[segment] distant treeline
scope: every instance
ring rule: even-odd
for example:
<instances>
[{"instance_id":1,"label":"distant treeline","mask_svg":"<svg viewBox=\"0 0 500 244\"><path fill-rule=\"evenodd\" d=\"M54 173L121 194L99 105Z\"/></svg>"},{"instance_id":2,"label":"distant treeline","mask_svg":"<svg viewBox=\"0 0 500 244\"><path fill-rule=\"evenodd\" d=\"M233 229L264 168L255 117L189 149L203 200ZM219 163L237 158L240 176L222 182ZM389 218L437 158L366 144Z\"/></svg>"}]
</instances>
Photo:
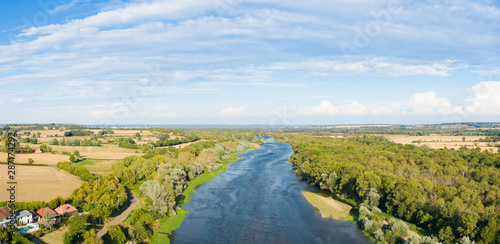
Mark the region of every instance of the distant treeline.
<instances>
[{"instance_id":1,"label":"distant treeline","mask_svg":"<svg viewBox=\"0 0 500 244\"><path fill-rule=\"evenodd\" d=\"M68 137L75 136L89 136L94 135L93 131L79 130L72 130L64 132L64 136Z\"/></svg>"},{"instance_id":2,"label":"distant treeline","mask_svg":"<svg viewBox=\"0 0 500 244\"><path fill-rule=\"evenodd\" d=\"M49 145L53 145L70 146L101 146L101 141L95 138L90 138L92 139L86 139L82 140L78 139L70 140L72 139L60 139L62 140L53 139L49 141Z\"/></svg>"}]
</instances>

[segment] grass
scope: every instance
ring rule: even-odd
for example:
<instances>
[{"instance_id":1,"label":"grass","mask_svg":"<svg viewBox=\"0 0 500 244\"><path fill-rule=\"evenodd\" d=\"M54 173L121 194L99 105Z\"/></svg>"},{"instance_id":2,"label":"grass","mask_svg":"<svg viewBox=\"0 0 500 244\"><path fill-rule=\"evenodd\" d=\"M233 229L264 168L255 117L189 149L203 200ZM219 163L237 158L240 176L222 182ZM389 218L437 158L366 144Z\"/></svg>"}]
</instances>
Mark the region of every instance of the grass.
<instances>
[{"instance_id":1,"label":"grass","mask_svg":"<svg viewBox=\"0 0 500 244\"><path fill-rule=\"evenodd\" d=\"M115 160L97 159L86 159L84 158L83 160L73 164L75 166L82 166L86 168L91 172L89 173L98 174L104 176L106 176L113 172L111 167Z\"/></svg>"},{"instance_id":2,"label":"grass","mask_svg":"<svg viewBox=\"0 0 500 244\"><path fill-rule=\"evenodd\" d=\"M37 241L34 243L63 243L63 236L65 232L69 230L70 227L69 226L65 226L45 235L40 238L41 241Z\"/></svg>"},{"instance_id":3,"label":"grass","mask_svg":"<svg viewBox=\"0 0 500 244\"><path fill-rule=\"evenodd\" d=\"M327 218L331 217L337 220L344 220L353 221L353 217L349 214L352 207L347 204L343 203L323 194L304 191L302 193L308 202L316 208L321 214L323 218Z\"/></svg>"},{"instance_id":4,"label":"grass","mask_svg":"<svg viewBox=\"0 0 500 244\"><path fill-rule=\"evenodd\" d=\"M352 199L348 198L349 199L345 199L345 201L355 207L358 207L358 203Z\"/></svg>"},{"instance_id":5,"label":"grass","mask_svg":"<svg viewBox=\"0 0 500 244\"><path fill-rule=\"evenodd\" d=\"M376 238L375 238L374 234L364 230L361 230L364 236L366 237L372 241L377 242Z\"/></svg>"},{"instance_id":6,"label":"grass","mask_svg":"<svg viewBox=\"0 0 500 244\"><path fill-rule=\"evenodd\" d=\"M240 159L235 155L242 153L259 148L257 147L255 148L251 148L240 152L230 153L230 159L222 161L223 167L222 167L216 171L205 173L195 178L194 180L190 181L187 187L181 195L183 196L183 200L179 203L179 207L184 207L182 206L190 201L190 194L196 192L195 188L200 185L205 183L209 181L216 176L220 174L226 170L230 164L229 163L237 161ZM159 228L155 230L152 239L152 243L170 243L169 235L176 229L180 227L180 226L184 220L185 216L189 211L182 209L178 211L176 216L170 217L164 217L160 222ZM167 233L169 234L162 234Z\"/></svg>"}]
</instances>

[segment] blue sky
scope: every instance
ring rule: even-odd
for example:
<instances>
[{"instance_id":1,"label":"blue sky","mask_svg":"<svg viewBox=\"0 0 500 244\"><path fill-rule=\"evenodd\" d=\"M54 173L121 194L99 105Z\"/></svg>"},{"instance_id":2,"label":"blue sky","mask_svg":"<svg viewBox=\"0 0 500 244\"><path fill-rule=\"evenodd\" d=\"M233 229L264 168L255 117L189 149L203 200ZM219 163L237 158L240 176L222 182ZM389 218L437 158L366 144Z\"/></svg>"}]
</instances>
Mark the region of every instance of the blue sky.
<instances>
[{"instance_id":1,"label":"blue sky","mask_svg":"<svg viewBox=\"0 0 500 244\"><path fill-rule=\"evenodd\" d=\"M267 125L324 124L395 123L411 124L480 121L500 122L500 7L497 1L412 1L384 0L335 1L231 0L135 1L49 0L33 1L0 1L0 114L0 123L151 124L262 124Z\"/></svg>"}]
</instances>

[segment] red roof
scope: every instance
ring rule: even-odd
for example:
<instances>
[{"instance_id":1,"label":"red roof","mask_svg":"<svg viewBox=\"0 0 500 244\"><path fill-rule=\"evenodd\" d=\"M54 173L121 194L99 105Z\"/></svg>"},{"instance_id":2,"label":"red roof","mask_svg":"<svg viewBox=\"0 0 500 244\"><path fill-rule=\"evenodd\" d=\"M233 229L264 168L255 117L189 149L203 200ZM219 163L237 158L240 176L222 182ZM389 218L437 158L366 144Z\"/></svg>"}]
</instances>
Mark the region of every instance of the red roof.
<instances>
[{"instance_id":1,"label":"red roof","mask_svg":"<svg viewBox=\"0 0 500 244\"><path fill-rule=\"evenodd\" d=\"M41 216L42 217L43 217L45 212L48 211L49 213L49 215L57 215L57 213L53 210L47 207L46 207L44 208L43 208L37 211L37 214Z\"/></svg>"},{"instance_id":2,"label":"red roof","mask_svg":"<svg viewBox=\"0 0 500 244\"><path fill-rule=\"evenodd\" d=\"M0 210L0 220L8 217L11 215L10 211L12 210L7 206L3 207L1 207Z\"/></svg>"},{"instance_id":3,"label":"red roof","mask_svg":"<svg viewBox=\"0 0 500 244\"><path fill-rule=\"evenodd\" d=\"M62 205L55 209L55 210L58 214L63 215L67 213L71 213L79 211L74 207L69 204L65 204L63 205Z\"/></svg>"}]
</instances>

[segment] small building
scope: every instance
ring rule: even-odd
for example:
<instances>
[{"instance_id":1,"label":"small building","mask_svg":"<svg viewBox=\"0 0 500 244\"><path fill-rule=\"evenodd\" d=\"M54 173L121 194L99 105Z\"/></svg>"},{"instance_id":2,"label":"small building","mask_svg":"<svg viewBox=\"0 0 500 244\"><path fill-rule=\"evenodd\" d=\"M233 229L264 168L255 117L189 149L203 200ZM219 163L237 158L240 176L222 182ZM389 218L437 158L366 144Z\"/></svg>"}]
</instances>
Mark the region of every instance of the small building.
<instances>
[{"instance_id":1,"label":"small building","mask_svg":"<svg viewBox=\"0 0 500 244\"><path fill-rule=\"evenodd\" d=\"M69 204L64 204L55 209L55 210L60 216L65 217L70 217L79 212L78 211L75 207L74 207Z\"/></svg>"},{"instance_id":2,"label":"small building","mask_svg":"<svg viewBox=\"0 0 500 244\"><path fill-rule=\"evenodd\" d=\"M19 223L23 224L27 224L33 222L33 214L29 211L25 210L21 210L23 211L17 212L16 211L15 216Z\"/></svg>"},{"instance_id":3,"label":"small building","mask_svg":"<svg viewBox=\"0 0 500 244\"><path fill-rule=\"evenodd\" d=\"M32 148L34 153L42 153L42 151L37 147L33 147L35 148Z\"/></svg>"},{"instance_id":4,"label":"small building","mask_svg":"<svg viewBox=\"0 0 500 244\"><path fill-rule=\"evenodd\" d=\"M36 212L40 217L40 218L44 218L43 217L46 211L47 212L49 213L49 217L54 220L58 216L57 212L56 212L53 210L47 207L45 207L41 209Z\"/></svg>"},{"instance_id":5,"label":"small building","mask_svg":"<svg viewBox=\"0 0 500 244\"><path fill-rule=\"evenodd\" d=\"M4 227L8 225L8 223L13 219L9 218L11 215L11 211L10 207L6 206L0 208L0 227Z\"/></svg>"}]
</instances>

